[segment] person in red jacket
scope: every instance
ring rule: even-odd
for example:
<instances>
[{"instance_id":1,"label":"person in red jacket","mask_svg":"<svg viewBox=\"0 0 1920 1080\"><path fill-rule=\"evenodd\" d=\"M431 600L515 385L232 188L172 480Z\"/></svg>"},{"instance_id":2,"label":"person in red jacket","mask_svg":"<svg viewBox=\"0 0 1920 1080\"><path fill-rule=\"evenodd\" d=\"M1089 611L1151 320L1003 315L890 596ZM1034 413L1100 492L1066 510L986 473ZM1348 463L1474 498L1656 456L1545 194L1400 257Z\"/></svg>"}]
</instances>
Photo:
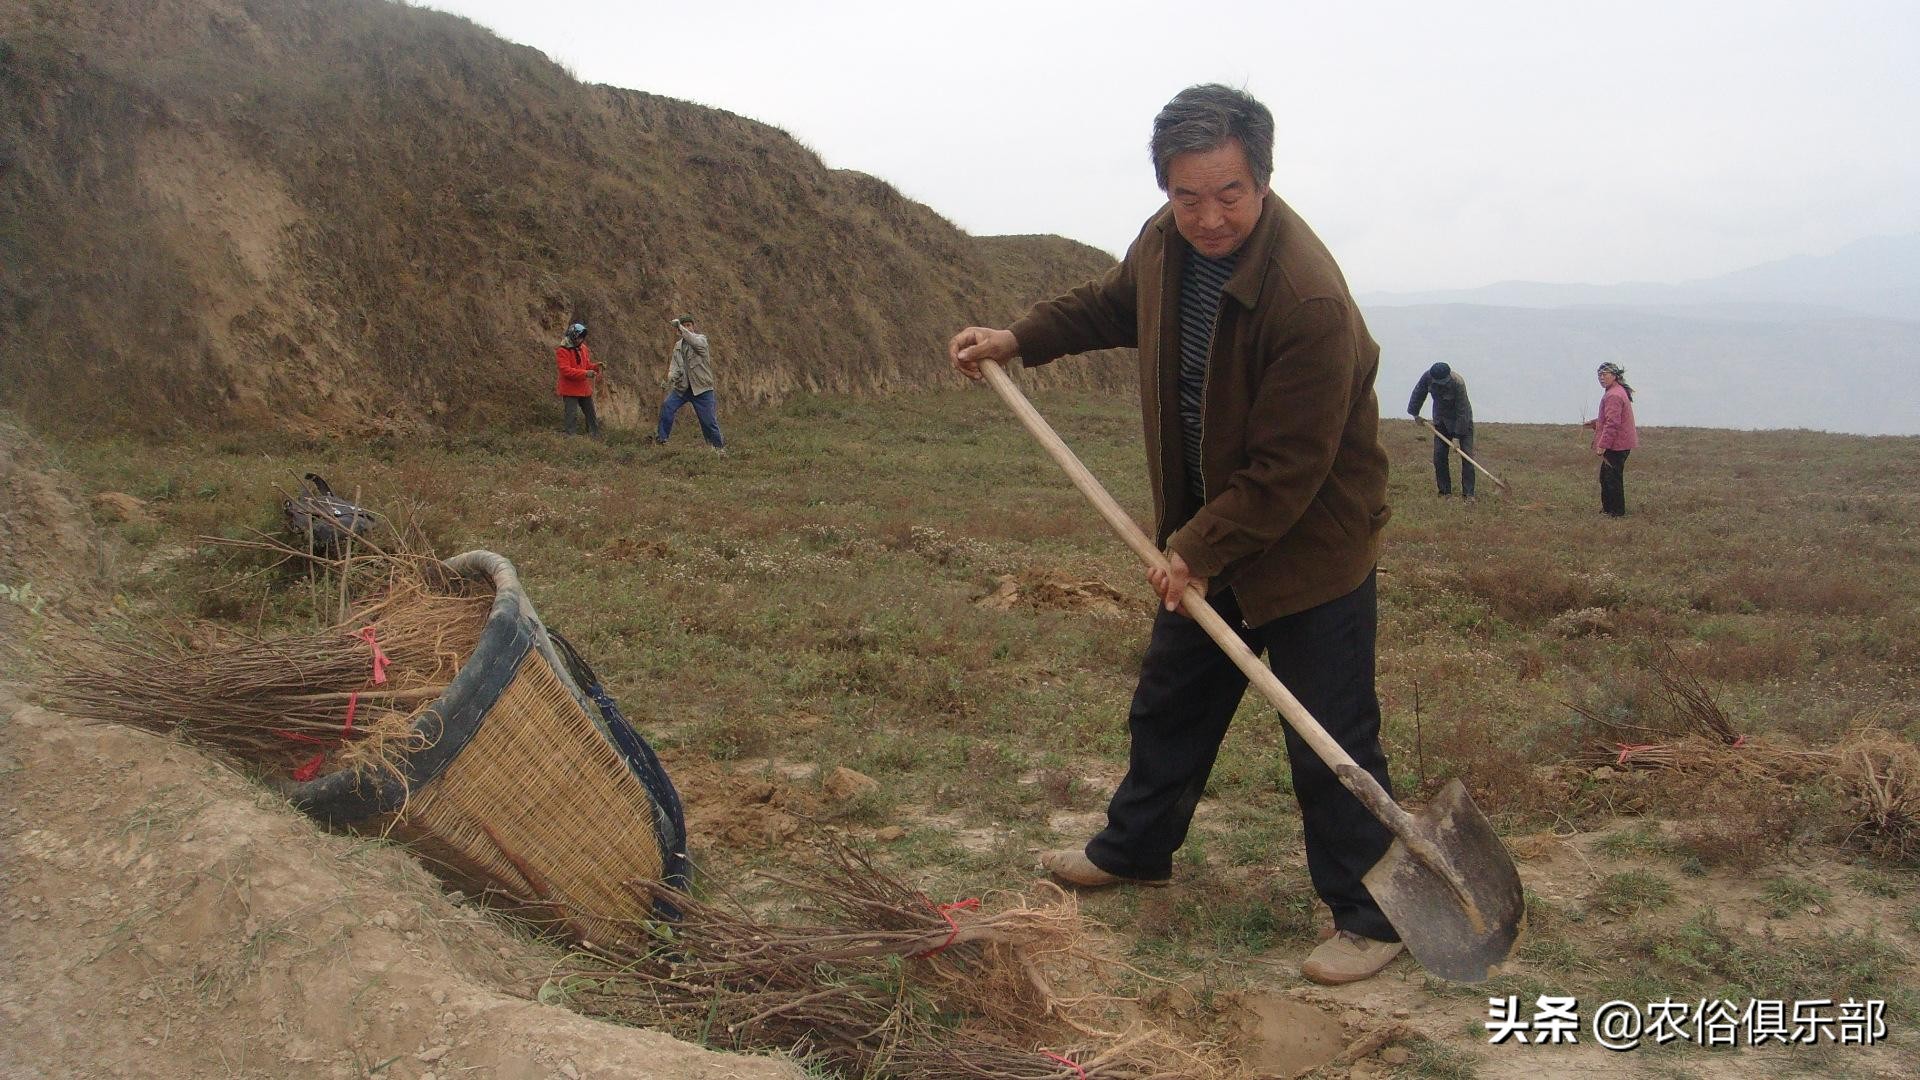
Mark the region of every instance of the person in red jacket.
<instances>
[{"instance_id":1,"label":"person in red jacket","mask_svg":"<svg viewBox=\"0 0 1920 1080\"><path fill-rule=\"evenodd\" d=\"M584 416L586 435L598 437L600 432L592 396L594 380L599 376L600 366L593 361L586 343L587 329L584 323L576 322L568 327L555 355L558 373L555 391L563 400L563 430L568 434L574 434L576 411Z\"/></svg>"}]
</instances>

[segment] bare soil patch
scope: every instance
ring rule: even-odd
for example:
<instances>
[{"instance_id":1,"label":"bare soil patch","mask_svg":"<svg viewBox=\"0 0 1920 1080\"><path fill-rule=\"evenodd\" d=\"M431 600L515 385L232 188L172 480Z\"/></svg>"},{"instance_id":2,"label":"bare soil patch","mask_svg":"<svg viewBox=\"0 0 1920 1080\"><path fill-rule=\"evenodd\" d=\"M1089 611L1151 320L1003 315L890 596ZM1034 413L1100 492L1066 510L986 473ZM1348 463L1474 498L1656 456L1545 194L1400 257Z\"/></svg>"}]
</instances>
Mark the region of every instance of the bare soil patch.
<instances>
[{"instance_id":1,"label":"bare soil patch","mask_svg":"<svg viewBox=\"0 0 1920 1080\"><path fill-rule=\"evenodd\" d=\"M993 590L975 600L976 605L991 610L1012 610L1019 607L1087 613L1112 617L1131 615L1142 609L1141 601L1097 580L1074 581L1041 571L1032 571L1019 575L1000 575Z\"/></svg>"},{"instance_id":2,"label":"bare soil patch","mask_svg":"<svg viewBox=\"0 0 1920 1080\"><path fill-rule=\"evenodd\" d=\"M189 745L117 725L85 722L29 704L18 685L0 683L0 1028L0 1074L12 1077L369 1077L632 1077L791 1080L801 1072L788 1061L715 1054L656 1032L602 1023L536 1000L537 987L560 953L444 888L423 866L395 844L327 833L262 787ZM0 424L0 571L37 589L52 632L72 634L66 616L102 611L112 603L100 594L117 547L88 520L87 502L23 432ZM28 622L18 602L0 605L0 631L16 654Z\"/></svg>"},{"instance_id":3,"label":"bare soil patch","mask_svg":"<svg viewBox=\"0 0 1920 1080\"><path fill-rule=\"evenodd\" d=\"M654 1032L597 1022L532 998L558 954L551 947L515 934L490 914L448 895L426 870L396 846L325 833L262 789L187 746L117 726L84 724L0 693L0 772L6 775L6 806L0 814L0 1010L10 1035L0 1042L0 1074L22 1077L119 1076L172 1080L216 1074L249 1077L553 1077L794 1078L800 1072L788 1062L714 1054Z\"/></svg>"}]
</instances>

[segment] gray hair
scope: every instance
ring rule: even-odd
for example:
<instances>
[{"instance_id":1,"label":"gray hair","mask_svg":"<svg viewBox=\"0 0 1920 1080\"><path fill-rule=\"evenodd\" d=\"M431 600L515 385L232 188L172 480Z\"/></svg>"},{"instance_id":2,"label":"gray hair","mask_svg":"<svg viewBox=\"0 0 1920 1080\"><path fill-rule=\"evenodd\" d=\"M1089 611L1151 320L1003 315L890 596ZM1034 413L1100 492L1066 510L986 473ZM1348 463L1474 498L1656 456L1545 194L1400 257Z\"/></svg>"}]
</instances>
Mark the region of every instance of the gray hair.
<instances>
[{"instance_id":1,"label":"gray hair","mask_svg":"<svg viewBox=\"0 0 1920 1080\"><path fill-rule=\"evenodd\" d=\"M1168 188L1170 163L1180 154L1211 151L1235 139L1241 144L1255 183L1265 189L1272 173L1274 122L1269 109L1245 91L1216 83L1191 86L1178 94L1155 117L1150 145L1158 185L1163 191Z\"/></svg>"}]
</instances>

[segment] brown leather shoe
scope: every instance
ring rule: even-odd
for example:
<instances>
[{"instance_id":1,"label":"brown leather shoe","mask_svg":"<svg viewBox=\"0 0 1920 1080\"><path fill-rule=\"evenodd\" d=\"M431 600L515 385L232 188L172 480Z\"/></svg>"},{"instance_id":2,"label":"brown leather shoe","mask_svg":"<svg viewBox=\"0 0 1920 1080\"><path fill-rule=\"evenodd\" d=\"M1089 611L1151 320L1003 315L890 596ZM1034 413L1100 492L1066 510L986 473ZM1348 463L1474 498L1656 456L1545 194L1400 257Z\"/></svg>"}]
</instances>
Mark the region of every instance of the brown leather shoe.
<instances>
[{"instance_id":1,"label":"brown leather shoe","mask_svg":"<svg viewBox=\"0 0 1920 1080\"><path fill-rule=\"evenodd\" d=\"M1311 952L1301 967L1302 974L1311 981L1325 985L1340 985L1369 978L1389 964L1404 948L1403 943L1377 941L1349 931L1339 931L1326 939Z\"/></svg>"},{"instance_id":2,"label":"brown leather shoe","mask_svg":"<svg viewBox=\"0 0 1920 1080\"><path fill-rule=\"evenodd\" d=\"M1119 876L1104 870L1093 863L1081 849L1062 849L1043 852L1039 859L1041 867L1060 881L1085 889L1101 888L1121 884L1130 884L1151 887L1163 887L1170 884L1170 878L1144 879Z\"/></svg>"}]
</instances>

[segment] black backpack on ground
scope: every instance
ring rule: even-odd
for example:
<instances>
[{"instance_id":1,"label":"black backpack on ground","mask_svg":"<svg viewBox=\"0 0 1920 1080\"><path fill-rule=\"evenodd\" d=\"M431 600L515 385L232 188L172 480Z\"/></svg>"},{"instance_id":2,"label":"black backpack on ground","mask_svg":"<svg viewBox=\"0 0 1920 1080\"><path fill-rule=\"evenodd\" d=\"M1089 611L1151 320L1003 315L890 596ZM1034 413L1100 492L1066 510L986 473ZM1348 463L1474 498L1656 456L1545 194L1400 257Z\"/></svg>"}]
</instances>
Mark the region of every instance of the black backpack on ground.
<instances>
[{"instance_id":1,"label":"black backpack on ground","mask_svg":"<svg viewBox=\"0 0 1920 1080\"><path fill-rule=\"evenodd\" d=\"M304 474L300 492L283 501L283 517L287 532L304 543L313 554L336 558L345 554L353 538L364 535L378 519L373 512L335 495L326 481L316 473Z\"/></svg>"}]
</instances>

